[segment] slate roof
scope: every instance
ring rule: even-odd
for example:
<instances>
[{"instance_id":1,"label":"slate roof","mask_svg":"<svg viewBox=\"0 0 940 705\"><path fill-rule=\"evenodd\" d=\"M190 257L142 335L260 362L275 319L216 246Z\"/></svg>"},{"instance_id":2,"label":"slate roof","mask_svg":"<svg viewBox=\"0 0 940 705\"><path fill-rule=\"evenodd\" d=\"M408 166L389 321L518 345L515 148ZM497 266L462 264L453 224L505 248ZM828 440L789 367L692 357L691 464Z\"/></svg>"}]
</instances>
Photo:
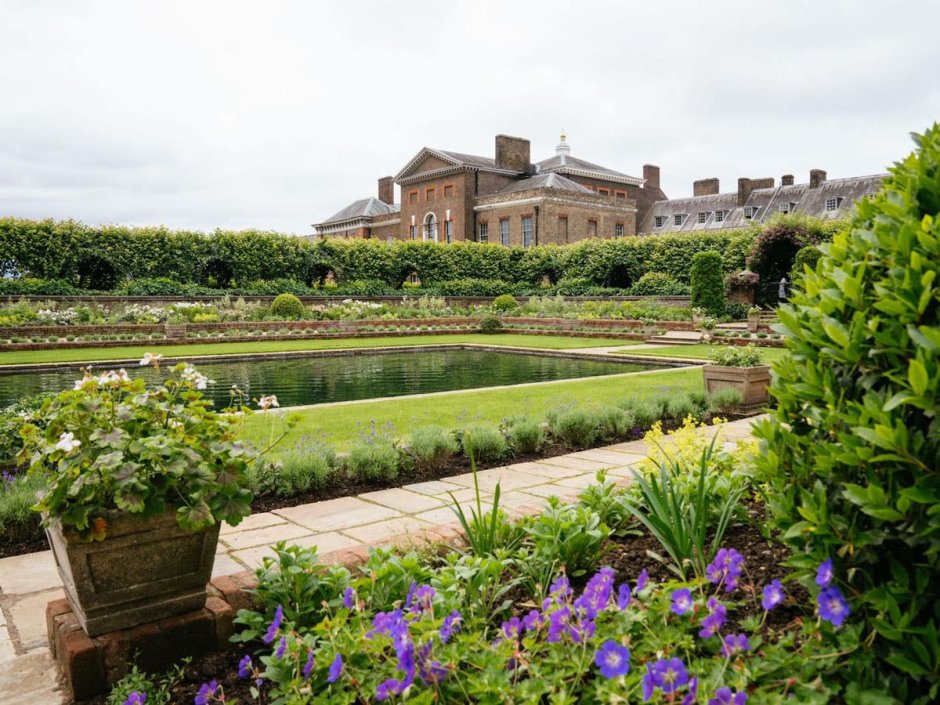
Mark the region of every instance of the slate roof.
<instances>
[{"instance_id":1,"label":"slate roof","mask_svg":"<svg viewBox=\"0 0 940 705\"><path fill-rule=\"evenodd\" d=\"M611 177L615 180L628 180L639 183L644 180L587 161L567 154L560 154L536 163L540 172L556 171L560 173L571 171L593 172L599 175Z\"/></svg>"},{"instance_id":2,"label":"slate roof","mask_svg":"<svg viewBox=\"0 0 940 705\"><path fill-rule=\"evenodd\" d=\"M743 206L738 206L736 192L658 201L653 204L637 228L638 233L651 234L743 228L753 223L762 223L780 211L781 204L792 204L792 211L827 219L844 217L856 201L863 197L877 192L888 174L877 175L826 180L816 188L810 188L808 183L758 189L754 189ZM828 198L841 198L837 210L826 212L825 205ZM724 220L720 222L715 219L715 211L724 211ZM745 218L746 208L754 209L752 219ZM698 213L706 213L705 223L698 223ZM685 216L680 226L675 224L675 215ZM657 216L664 218L662 226L656 227L655 223Z\"/></svg>"},{"instance_id":3,"label":"slate roof","mask_svg":"<svg viewBox=\"0 0 940 705\"><path fill-rule=\"evenodd\" d=\"M540 188L551 188L579 193L594 194L591 190L555 172L549 172L536 175L515 181L498 191L499 194L515 193Z\"/></svg>"},{"instance_id":4,"label":"slate roof","mask_svg":"<svg viewBox=\"0 0 940 705\"><path fill-rule=\"evenodd\" d=\"M335 223L362 218L370 218L377 216L400 212L400 204L388 204L376 198L365 198L352 203L321 223L320 225Z\"/></svg>"},{"instance_id":5,"label":"slate roof","mask_svg":"<svg viewBox=\"0 0 940 705\"><path fill-rule=\"evenodd\" d=\"M483 168L496 169L496 164L494 158L465 154L443 150L429 149L429 151L443 155L464 165L479 168Z\"/></svg>"}]
</instances>

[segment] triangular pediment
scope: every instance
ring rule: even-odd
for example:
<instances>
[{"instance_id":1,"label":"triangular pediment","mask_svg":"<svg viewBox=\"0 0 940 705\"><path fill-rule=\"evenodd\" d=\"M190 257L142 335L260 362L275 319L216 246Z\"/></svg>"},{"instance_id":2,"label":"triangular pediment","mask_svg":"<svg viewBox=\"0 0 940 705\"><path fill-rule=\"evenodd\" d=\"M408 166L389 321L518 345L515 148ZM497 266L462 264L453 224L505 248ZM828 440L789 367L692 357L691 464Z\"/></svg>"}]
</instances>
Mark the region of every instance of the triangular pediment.
<instances>
[{"instance_id":1,"label":"triangular pediment","mask_svg":"<svg viewBox=\"0 0 940 705\"><path fill-rule=\"evenodd\" d=\"M396 176L395 181L422 173L450 167L461 166L462 162L434 149L425 147L421 149Z\"/></svg>"}]
</instances>

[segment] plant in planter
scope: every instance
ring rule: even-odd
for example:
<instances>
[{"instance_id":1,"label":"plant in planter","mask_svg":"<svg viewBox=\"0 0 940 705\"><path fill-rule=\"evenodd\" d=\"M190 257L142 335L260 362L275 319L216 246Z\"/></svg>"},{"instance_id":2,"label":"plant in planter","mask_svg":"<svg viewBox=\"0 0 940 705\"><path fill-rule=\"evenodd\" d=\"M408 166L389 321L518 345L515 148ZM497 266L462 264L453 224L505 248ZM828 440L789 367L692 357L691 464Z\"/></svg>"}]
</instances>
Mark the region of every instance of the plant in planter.
<instances>
[{"instance_id":1,"label":"plant in planter","mask_svg":"<svg viewBox=\"0 0 940 705\"><path fill-rule=\"evenodd\" d=\"M46 401L36 415L38 423L26 424L20 432L25 444L17 459L46 482L35 508L42 516L70 604L86 632L91 636L203 607L222 520L234 525L250 513L252 495L248 488L248 471L258 452L237 439L237 426L249 410L242 406L238 415L216 413L201 393L209 380L188 364L174 366L165 381L149 388L143 379L131 379L124 370L93 376L90 371L70 389ZM141 364L159 364L159 356L147 355Z\"/></svg>"},{"instance_id":2,"label":"plant in planter","mask_svg":"<svg viewBox=\"0 0 940 705\"><path fill-rule=\"evenodd\" d=\"M759 326L762 309L757 306L753 306L748 309L747 314L748 330L753 333L757 332Z\"/></svg>"},{"instance_id":3,"label":"plant in planter","mask_svg":"<svg viewBox=\"0 0 940 705\"><path fill-rule=\"evenodd\" d=\"M742 413L749 413L757 410L764 406L768 399L767 389L770 382L770 366L763 364L760 352L752 345L741 347L731 345L719 347L710 354L711 364L703 366L703 373L706 393L710 395L721 389L736 389L741 395L742 401L738 410Z\"/></svg>"}]
</instances>

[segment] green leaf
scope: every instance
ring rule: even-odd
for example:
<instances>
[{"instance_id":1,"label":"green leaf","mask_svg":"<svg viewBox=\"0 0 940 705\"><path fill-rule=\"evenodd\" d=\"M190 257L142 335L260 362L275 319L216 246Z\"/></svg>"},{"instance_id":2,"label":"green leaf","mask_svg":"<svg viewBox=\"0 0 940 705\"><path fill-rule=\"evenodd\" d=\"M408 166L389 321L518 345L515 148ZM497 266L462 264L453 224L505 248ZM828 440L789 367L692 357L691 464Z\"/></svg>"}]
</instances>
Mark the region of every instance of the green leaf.
<instances>
[{"instance_id":1,"label":"green leaf","mask_svg":"<svg viewBox=\"0 0 940 705\"><path fill-rule=\"evenodd\" d=\"M919 396L923 396L926 392L929 381L928 375L926 369L921 361L916 358L909 360L908 373L908 377L912 390Z\"/></svg>"}]
</instances>

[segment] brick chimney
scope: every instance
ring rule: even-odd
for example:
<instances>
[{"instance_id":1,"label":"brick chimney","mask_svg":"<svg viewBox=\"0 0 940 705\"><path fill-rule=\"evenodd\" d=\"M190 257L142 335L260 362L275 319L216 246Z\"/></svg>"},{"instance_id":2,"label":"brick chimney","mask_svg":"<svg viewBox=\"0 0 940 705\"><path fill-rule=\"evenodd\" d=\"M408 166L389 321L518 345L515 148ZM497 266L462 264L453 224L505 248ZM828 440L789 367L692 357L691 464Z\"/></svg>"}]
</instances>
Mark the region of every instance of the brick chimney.
<instances>
[{"instance_id":1,"label":"brick chimney","mask_svg":"<svg viewBox=\"0 0 940 705\"><path fill-rule=\"evenodd\" d=\"M378 179L378 199L383 202L390 205L394 204L394 177L390 176L386 176Z\"/></svg>"},{"instance_id":2,"label":"brick chimney","mask_svg":"<svg viewBox=\"0 0 940 705\"><path fill-rule=\"evenodd\" d=\"M504 135L497 135L495 139L495 168L509 170L521 173L529 172L530 160L530 142L526 139Z\"/></svg>"},{"instance_id":3,"label":"brick chimney","mask_svg":"<svg viewBox=\"0 0 940 705\"><path fill-rule=\"evenodd\" d=\"M781 177L781 186L790 186L794 185L794 176L791 174L786 174Z\"/></svg>"},{"instance_id":4,"label":"brick chimney","mask_svg":"<svg viewBox=\"0 0 940 705\"><path fill-rule=\"evenodd\" d=\"M816 189L826 180L827 176L826 171L819 169L812 169L810 172L809 188Z\"/></svg>"},{"instance_id":5,"label":"brick chimney","mask_svg":"<svg viewBox=\"0 0 940 705\"><path fill-rule=\"evenodd\" d=\"M719 194L719 179L714 177L710 178L699 180L693 182L693 196L715 195Z\"/></svg>"},{"instance_id":6,"label":"brick chimney","mask_svg":"<svg viewBox=\"0 0 940 705\"><path fill-rule=\"evenodd\" d=\"M643 167L643 176L645 183L644 188L660 190L660 168L654 165L646 164Z\"/></svg>"},{"instance_id":7,"label":"brick chimney","mask_svg":"<svg viewBox=\"0 0 940 705\"><path fill-rule=\"evenodd\" d=\"M744 206L747 201L751 191L753 189L752 180L746 177L738 178L737 197L737 206Z\"/></svg>"}]
</instances>

